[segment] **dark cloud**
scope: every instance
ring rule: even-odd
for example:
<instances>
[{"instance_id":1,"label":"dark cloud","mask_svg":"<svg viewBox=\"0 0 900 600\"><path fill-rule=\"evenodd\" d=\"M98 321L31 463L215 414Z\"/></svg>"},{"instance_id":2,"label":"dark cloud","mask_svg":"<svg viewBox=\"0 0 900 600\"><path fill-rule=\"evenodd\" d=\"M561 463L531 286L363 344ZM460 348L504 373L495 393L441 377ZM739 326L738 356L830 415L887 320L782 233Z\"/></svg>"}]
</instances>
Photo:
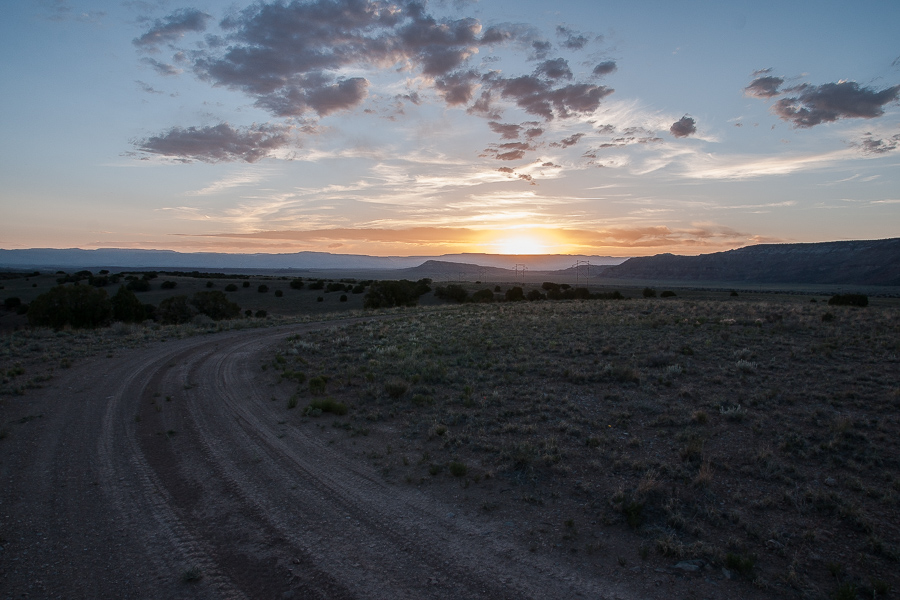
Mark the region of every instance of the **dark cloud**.
<instances>
[{"instance_id":1,"label":"dark cloud","mask_svg":"<svg viewBox=\"0 0 900 600\"><path fill-rule=\"evenodd\" d=\"M544 59L548 55L552 48L552 43L545 41L534 41L531 46L533 51L533 58L539 60Z\"/></svg>"},{"instance_id":2,"label":"dark cloud","mask_svg":"<svg viewBox=\"0 0 900 600\"><path fill-rule=\"evenodd\" d=\"M170 157L186 162L195 160L210 163L237 161L253 163L290 144L290 127L277 125L255 125L243 128L232 128L227 122L215 126L182 128L175 127L159 135L140 140L135 143L136 149L140 152Z\"/></svg>"},{"instance_id":3,"label":"dark cloud","mask_svg":"<svg viewBox=\"0 0 900 600\"><path fill-rule=\"evenodd\" d=\"M614 72L617 70L617 66L615 62L611 60L599 63L595 66L592 72L594 76L601 76L609 74Z\"/></svg>"},{"instance_id":4,"label":"dark cloud","mask_svg":"<svg viewBox=\"0 0 900 600\"><path fill-rule=\"evenodd\" d=\"M566 60L562 58L557 58L542 62L535 70L535 75L542 75L550 79L571 79L573 75Z\"/></svg>"},{"instance_id":5,"label":"dark cloud","mask_svg":"<svg viewBox=\"0 0 900 600\"><path fill-rule=\"evenodd\" d=\"M516 139L519 137L522 126L517 124L504 124L492 121L487 124L494 133L499 133L502 139Z\"/></svg>"},{"instance_id":6,"label":"dark cloud","mask_svg":"<svg viewBox=\"0 0 900 600\"><path fill-rule=\"evenodd\" d=\"M552 162L545 162L541 164L542 167L555 168L561 168L561 166L556 164Z\"/></svg>"},{"instance_id":7,"label":"dark cloud","mask_svg":"<svg viewBox=\"0 0 900 600\"><path fill-rule=\"evenodd\" d=\"M865 154L884 154L897 149L900 144L900 133L885 139L875 139L871 134L867 134L860 142L852 145L860 147Z\"/></svg>"},{"instance_id":8,"label":"dark cloud","mask_svg":"<svg viewBox=\"0 0 900 600\"><path fill-rule=\"evenodd\" d=\"M321 116L355 107L365 99L369 83L366 79L357 77L333 82L323 81L317 76L311 76L303 81L304 85L296 85L283 88L277 92L260 97L257 105L280 117L300 116L308 110L312 110Z\"/></svg>"},{"instance_id":9,"label":"dark cloud","mask_svg":"<svg viewBox=\"0 0 900 600\"><path fill-rule=\"evenodd\" d=\"M561 26L557 26L556 32L559 37L563 39L562 44L565 48L573 50L580 50L589 42L587 37L566 27Z\"/></svg>"},{"instance_id":10,"label":"dark cloud","mask_svg":"<svg viewBox=\"0 0 900 600\"><path fill-rule=\"evenodd\" d=\"M187 33L205 31L207 21L212 17L196 9L185 8L177 11L161 19L157 19L149 30L141 36L133 40L134 45L149 51L155 50L162 44L174 42L182 38Z\"/></svg>"},{"instance_id":11,"label":"dark cloud","mask_svg":"<svg viewBox=\"0 0 900 600\"><path fill-rule=\"evenodd\" d=\"M512 142L508 143L493 145L485 151L484 156L489 156L499 160L509 161L522 159L527 151L534 150L534 146L525 142Z\"/></svg>"},{"instance_id":12,"label":"dark cloud","mask_svg":"<svg viewBox=\"0 0 900 600\"><path fill-rule=\"evenodd\" d=\"M501 110L511 104L544 121L592 113L614 89L575 80L566 58L546 59L553 46L540 38L537 29L527 25L499 24L484 29L476 18L438 18L429 13L425 3L414 0L261 0L220 20L220 31L211 32L194 51L181 50L172 62L183 68L190 68L204 82L248 94L256 106L278 117L295 119L313 113L320 117L360 106L368 98L370 82L364 77L341 74L390 69L413 72L432 85L435 93L449 106L464 106L468 112L491 119L491 127L506 140L524 133L529 140L544 133L540 124L511 126L502 123ZM196 9L185 8L149 23L147 32L134 40L135 45L149 53L176 42L188 33L204 31L211 16ZM541 58L532 74L517 77L472 61L475 54L498 44L509 44ZM145 141L146 151L203 134L229 136L212 128L176 129ZM564 49L579 50L590 40L583 34L561 26L556 32ZM148 58L143 62L165 76L179 73L178 67ZM492 153L505 161L530 149L496 147ZM610 60L595 67L595 74L610 72L616 65ZM231 130L231 135L247 136L260 130ZM416 93L403 98L416 104L422 101ZM251 154L233 152L225 154L240 160ZM210 160L227 160L216 156Z\"/></svg>"},{"instance_id":13,"label":"dark cloud","mask_svg":"<svg viewBox=\"0 0 900 600\"><path fill-rule=\"evenodd\" d=\"M515 172L512 168L503 166L496 170L503 173L512 174Z\"/></svg>"},{"instance_id":14,"label":"dark cloud","mask_svg":"<svg viewBox=\"0 0 900 600\"><path fill-rule=\"evenodd\" d=\"M533 180L533 176L526 174L519 173L517 176L520 179L530 182L531 185L536 185L536 184Z\"/></svg>"},{"instance_id":15,"label":"dark cloud","mask_svg":"<svg viewBox=\"0 0 900 600\"><path fill-rule=\"evenodd\" d=\"M552 83L532 75L506 79L497 79L492 83L500 92L501 96L512 100L526 112L551 120L556 116L566 118L575 113L587 113L595 111L606 96L613 93L614 89L603 86L579 83L554 88Z\"/></svg>"},{"instance_id":16,"label":"dark cloud","mask_svg":"<svg viewBox=\"0 0 900 600\"><path fill-rule=\"evenodd\" d=\"M453 73L435 80L435 87L444 99L447 104L452 106L456 105L467 104L473 96L479 84L481 78L477 72L471 71ZM482 95L485 108L482 112L486 114L490 112L490 94L486 96Z\"/></svg>"},{"instance_id":17,"label":"dark cloud","mask_svg":"<svg viewBox=\"0 0 900 600\"><path fill-rule=\"evenodd\" d=\"M696 123L694 119L685 115L678 121L672 124L670 128L670 133L675 137L680 138L690 136L696 132Z\"/></svg>"},{"instance_id":18,"label":"dark cloud","mask_svg":"<svg viewBox=\"0 0 900 600\"><path fill-rule=\"evenodd\" d=\"M744 90L745 95L760 98L767 98L779 95L781 93L778 89L784 82L784 78L772 76L761 76L753 80Z\"/></svg>"},{"instance_id":19,"label":"dark cloud","mask_svg":"<svg viewBox=\"0 0 900 600\"><path fill-rule=\"evenodd\" d=\"M181 73L183 71L172 65L158 61L152 58L146 57L141 60L141 62L153 68L159 75L166 76L173 76Z\"/></svg>"},{"instance_id":20,"label":"dark cloud","mask_svg":"<svg viewBox=\"0 0 900 600\"><path fill-rule=\"evenodd\" d=\"M900 94L900 85L877 91L871 88L859 86L856 82L847 81L817 85L804 84L785 91L798 95L779 99L771 109L782 119L791 122L796 128L809 128L823 123L836 121L842 118L873 118L881 116L884 112L884 106L897 101Z\"/></svg>"},{"instance_id":21,"label":"dark cloud","mask_svg":"<svg viewBox=\"0 0 900 600\"><path fill-rule=\"evenodd\" d=\"M598 133L603 134L612 134L617 130L614 126L610 124L604 124L597 128Z\"/></svg>"},{"instance_id":22,"label":"dark cloud","mask_svg":"<svg viewBox=\"0 0 900 600\"><path fill-rule=\"evenodd\" d=\"M582 133L577 133L565 138L559 142L550 144L554 147L560 147L565 148L570 147L578 143L578 141L586 134Z\"/></svg>"}]
</instances>

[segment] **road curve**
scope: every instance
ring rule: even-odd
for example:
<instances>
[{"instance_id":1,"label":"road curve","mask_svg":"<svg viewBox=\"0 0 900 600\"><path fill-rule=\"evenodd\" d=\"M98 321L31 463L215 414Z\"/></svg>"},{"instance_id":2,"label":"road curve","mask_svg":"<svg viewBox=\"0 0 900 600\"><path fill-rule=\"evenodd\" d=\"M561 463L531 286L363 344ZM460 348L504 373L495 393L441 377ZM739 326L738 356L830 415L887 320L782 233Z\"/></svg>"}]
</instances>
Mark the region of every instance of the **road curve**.
<instances>
[{"instance_id":1,"label":"road curve","mask_svg":"<svg viewBox=\"0 0 900 600\"><path fill-rule=\"evenodd\" d=\"M19 409L24 413L0 446L0 597L66 598L624 598L637 597L625 589L599 581L558 560L530 553L481 515L460 515L449 505L416 489L388 484L369 465L351 460L304 429L284 423L284 402L273 402L258 368L275 344L291 334L353 322L345 320L259 330L232 331L167 342L105 358L93 358L59 376L49 387L32 393Z\"/></svg>"}]
</instances>

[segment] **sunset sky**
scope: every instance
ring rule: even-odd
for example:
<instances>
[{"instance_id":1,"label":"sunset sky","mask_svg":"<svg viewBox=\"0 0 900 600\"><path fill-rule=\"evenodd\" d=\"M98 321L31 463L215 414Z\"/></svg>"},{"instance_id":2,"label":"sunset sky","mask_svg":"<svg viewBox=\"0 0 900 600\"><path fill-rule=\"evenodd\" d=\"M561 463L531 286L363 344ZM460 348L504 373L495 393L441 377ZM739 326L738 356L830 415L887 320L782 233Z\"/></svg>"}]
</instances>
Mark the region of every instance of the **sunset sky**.
<instances>
[{"instance_id":1,"label":"sunset sky","mask_svg":"<svg viewBox=\"0 0 900 600\"><path fill-rule=\"evenodd\" d=\"M0 248L136 248L231 252L289 252L307 250L376 255L437 255L456 252L549 253L626 256L705 253L765 242L802 242L900 237L900 1L635 1L631 2L494 0L429 2L329 0L306 2L10 0L0 21Z\"/></svg>"}]
</instances>

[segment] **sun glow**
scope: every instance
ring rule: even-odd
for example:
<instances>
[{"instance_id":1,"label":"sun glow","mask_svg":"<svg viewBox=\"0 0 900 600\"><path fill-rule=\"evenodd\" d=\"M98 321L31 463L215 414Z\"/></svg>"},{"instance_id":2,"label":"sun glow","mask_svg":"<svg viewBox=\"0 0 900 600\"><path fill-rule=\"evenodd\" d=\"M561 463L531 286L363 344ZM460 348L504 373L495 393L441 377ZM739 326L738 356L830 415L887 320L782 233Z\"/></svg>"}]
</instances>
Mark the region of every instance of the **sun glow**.
<instances>
[{"instance_id":1,"label":"sun glow","mask_svg":"<svg viewBox=\"0 0 900 600\"><path fill-rule=\"evenodd\" d=\"M532 235L526 234L519 234L497 240L494 245L499 253L510 255L529 255L544 254L548 252L547 245L540 239Z\"/></svg>"}]
</instances>

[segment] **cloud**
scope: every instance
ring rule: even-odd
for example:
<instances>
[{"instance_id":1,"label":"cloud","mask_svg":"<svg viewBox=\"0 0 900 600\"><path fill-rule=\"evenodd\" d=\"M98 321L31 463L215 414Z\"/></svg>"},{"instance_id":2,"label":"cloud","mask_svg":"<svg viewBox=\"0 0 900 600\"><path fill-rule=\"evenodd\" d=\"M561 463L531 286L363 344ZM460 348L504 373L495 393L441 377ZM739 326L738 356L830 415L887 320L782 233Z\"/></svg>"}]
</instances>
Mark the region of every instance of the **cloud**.
<instances>
[{"instance_id":1,"label":"cloud","mask_svg":"<svg viewBox=\"0 0 900 600\"><path fill-rule=\"evenodd\" d=\"M516 124L504 124L493 121L488 123L491 130L501 136L501 139L517 139L523 126Z\"/></svg>"},{"instance_id":2,"label":"cloud","mask_svg":"<svg viewBox=\"0 0 900 600\"><path fill-rule=\"evenodd\" d=\"M159 75L166 76L171 76L179 74L183 71L182 70L170 64L161 62L149 57L144 57L141 62L153 68Z\"/></svg>"},{"instance_id":3,"label":"cloud","mask_svg":"<svg viewBox=\"0 0 900 600\"><path fill-rule=\"evenodd\" d=\"M519 160L524 157L526 152L535 149L534 145L524 142L511 142L509 143L499 144L493 145L484 151L484 156L490 156L498 160L510 161L513 160Z\"/></svg>"},{"instance_id":4,"label":"cloud","mask_svg":"<svg viewBox=\"0 0 900 600\"><path fill-rule=\"evenodd\" d=\"M542 75L550 79L571 79L573 75L568 65L568 61L562 58L558 58L542 62L535 70L535 75Z\"/></svg>"},{"instance_id":5,"label":"cloud","mask_svg":"<svg viewBox=\"0 0 900 600\"><path fill-rule=\"evenodd\" d=\"M275 125L256 125L240 128L232 128L227 122L214 126L181 128L176 126L159 135L137 141L135 145L137 150L144 153L169 157L186 162L195 160L210 163L233 161L255 162L290 144L289 135L291 128L287 126Z\"/></svg>"},{"instance_id":6,"label":"cloud","mask_svg":"<svg viewBox=\"0 0 900 600\"><path fill-rule=\"evenodd\" d=\"M186 8L174 12L164 18L155 20L151 28L141 36L132 40L135 45L147 51L156 51L160 45L174 42L182 38L186 33L205 31L207 22L211 16L196 9Z\"/></svg>"},{"instance_id":7,"label":"cloud","mask_svg":"<svg viewBox=\"0 0 900 600\"><path fill-rule=\"evenodd\" d=\"M555 147L559 147L566 148L577 144L580 139L586 135L583 133L576 133L563 139L557 143L552 143L551 146Z\"/></svg>"},{"instance_id":8,"label":"cloud","mask_svg":"<svg viewBox=\"0 0 900 600\"><path fill-rule=\"evenodd\" d=\"M134 81L139 87L143 91L147 93L154 94L162 94L163 92L155 89L150 85L145 82L138 80Z\"/></svg>"},{"instance_id":9,"label":"cloud","mask_svg":"<svg viewBox=\"0 0 900 600\"><path fill-rule=\"evenodd\" d=\"M101 11L85 11L77 12L72 8L67 0L39 0L39 4L46 10L46 18L51 21L73 21L89 23L98 23L108 13Z\"/></svg>"},{"instance_id":10,"label":"cloud","mask_svg":"<svg viewBox=\"0 0 900 600\"><path fill-rule=\"evenodd\" d=\"M875 139L871 134L867 134L859 143L850 144L853 146L857 146L861 149L863 153L870 154L884 154L895 150L900 144L900 133L885 139Z\"/></svg>"},{"instance_id":11,"label":"cloud","mask_svg":"<svg viewBox=\"0 0 900 600\"><path fill-rule=\"evenodd\" d=\"M527 112L541 117L548 121L552 120L556 117L567 118L576 114L585 114L595 111L605 97L613 93L613 89L608 87L582 83L570 84L556 88L549 82L534 75L528 75L512 78L496 78L491 81L494 88L498 90L501 97L513 100L515 104Z\"/></svg>"},{"instance_id":12,"label":"cloud","mask_svg":"<svg viewBox=\"0 0 900 600\"><path fill-rule=\"evenodd\" d=\"M874 118L883 115L885 105L896 102L900 96L900 85L895 86L878 91L867 87L861 87L858 83L850 81L842 81L835 83L828 83L820 85L803 84L785 91L798 95L779 99L771 109L783 120L791 122L797 128L810 128L823 123L833 122L843 118Z\"/></svg>"},{"instance_id":13,"label":"cloud","mask_svg":"<svg viewBox=\"0 0 900 600\"><path fill-rule=\"evenodd\" d=\"M557 35L561 38L563 38L562 45L566 48L572 50L580 50L587 44L588 38L582 34L563 26L557 26L556 31Z\"/></svg>"},{"instance_id":14,"label":"cloud","mask_svg":"<svg viewBox=\"0 0 900 600\"><path fill-rule=\"evenodd\" d=\"M697 132L695 119L684 115L680 120L672 124L669 131L675 138L681 138L689 136Z\"/></svg>"},{"instance_id":15,"label":"cloud","mask_svg":"<svg viewBox=\"0 0 900 600\"><path fill-rule=\"evenodd\" d=\"M512 174L515 172L513 168L507 167L501 167L497 169L498 171L503 173Z\"/></svg>"},{"instance_id":16,"label":"cloud","mask_svg":"<svg viewBox=\"0 0 900 600\"><path fill-rule=\"evenodd\" d=\"M595 66L592 72L594 76L601 76L613 73L617 70L617 66L615 61L610 60L599 63Z\"/></svg>"},{"instance_id":17,"label":"cloud","mask_svg":"<svg viewBox=\"0 0 900 600\"><path fill-rule=\"evenodd\" d=\"M369 83L365 78L357 77L332 81L323 81L319 75L311 75L299 85L286 86L275 93L259 97L257 105L280 117L288 117L301 116L310 109L320 116L326 116L335 112L350 109L360 104L366 98Z\"/></svg>"},{"instance_id":18,"label":"cloud","mask_svg":"<svg viewBox=\"0 0 900 600\"><path fill-rule=\"evenodd\" d=\"M784 78L771 76L761 76L753 80L744 90L745 95L752 97L763 98L768 98L776 96L782 93L778 89L784 82Z\"/></svg>"}]
</instances>

